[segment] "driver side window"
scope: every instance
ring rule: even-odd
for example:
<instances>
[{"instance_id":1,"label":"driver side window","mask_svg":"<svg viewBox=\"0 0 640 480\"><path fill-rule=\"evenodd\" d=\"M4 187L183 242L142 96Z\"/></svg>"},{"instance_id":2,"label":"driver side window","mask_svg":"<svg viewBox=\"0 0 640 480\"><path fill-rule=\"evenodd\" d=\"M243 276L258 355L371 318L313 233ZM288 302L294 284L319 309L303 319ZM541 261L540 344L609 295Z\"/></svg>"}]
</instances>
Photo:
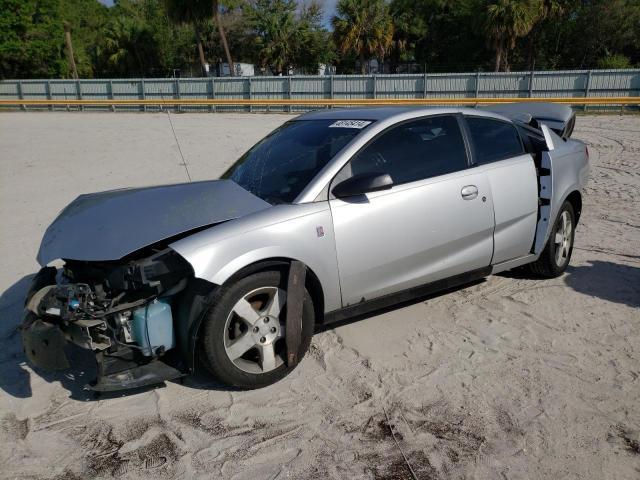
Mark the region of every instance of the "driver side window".
<instances>
[{"instance_id":1,"label":"driver side window","mask_svg":"<svg viewBox=\"0 0 640 480\"><path fill-rule=\"evenodd\" d=\"M403 123L384 132L351 159L339 175L341 181L354 175L366 173L385 173L390 175L395 185L416 181L458 171L467 168L467 154L461 131L457 119L451 115L437 115Z\"/></svg>"}]
</instances>

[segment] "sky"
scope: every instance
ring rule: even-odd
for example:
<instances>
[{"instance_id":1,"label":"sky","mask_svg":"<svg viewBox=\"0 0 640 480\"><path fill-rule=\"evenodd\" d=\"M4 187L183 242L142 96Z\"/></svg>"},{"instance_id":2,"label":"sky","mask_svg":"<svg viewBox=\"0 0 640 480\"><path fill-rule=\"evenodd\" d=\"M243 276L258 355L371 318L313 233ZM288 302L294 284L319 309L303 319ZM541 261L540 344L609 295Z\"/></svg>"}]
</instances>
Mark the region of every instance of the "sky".
<instances>
[{"instance_id":1,"label":"sky","mask_svg":"<svg viewBox=\"0 0 640 480\"><path fill-rule=\"evenodd\" d=\"M324 13L323 24L326 28L330 28L330 20L331 16L335 13L335 9L337 0L317 0L323 8ZM98 0L102 3L108 6L112 6L115 0ZM296 0L300 3L306 3L306 0Z\"/></svg>"}]
</instances>

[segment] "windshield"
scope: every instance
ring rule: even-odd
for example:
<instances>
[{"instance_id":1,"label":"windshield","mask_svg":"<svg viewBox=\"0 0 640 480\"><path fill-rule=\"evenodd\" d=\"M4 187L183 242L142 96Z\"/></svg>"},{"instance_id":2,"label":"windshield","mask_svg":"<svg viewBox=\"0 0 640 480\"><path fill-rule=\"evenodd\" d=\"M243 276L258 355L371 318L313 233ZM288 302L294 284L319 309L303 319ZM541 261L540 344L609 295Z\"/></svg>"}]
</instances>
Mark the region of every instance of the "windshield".
<instances>
[{"instance_id":1,"label":"windshield","mask_svg":"<svg viewBox=\"0 0 640 480\"><path fill-rule=\"evenodd\" d=\"M223 174L221 178L232 180L253 194L272 204L292 202L318 173L339 151L372 122L360 120L303 120L287 122L254 146Z\"/></svg>"}]
</instances>

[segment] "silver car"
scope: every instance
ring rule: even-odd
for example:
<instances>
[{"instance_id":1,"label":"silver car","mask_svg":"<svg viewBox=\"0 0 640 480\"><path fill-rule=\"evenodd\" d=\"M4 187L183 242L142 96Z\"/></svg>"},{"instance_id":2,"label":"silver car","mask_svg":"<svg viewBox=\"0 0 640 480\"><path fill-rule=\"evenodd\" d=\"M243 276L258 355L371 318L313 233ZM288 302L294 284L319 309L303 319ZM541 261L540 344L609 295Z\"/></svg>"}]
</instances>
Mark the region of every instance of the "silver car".
<instances>
[{"instance_id":1,"label":"silver car","mask_svg":"<svg viewBox=\"0 0 640 480\"><path fill-rule=\"evenodd\" d=\"M222 383L245 389L268 385L286 376L307 352L314 328L521 266L541 278L561 275L570 261L575 229L582 210L582 192L588 178L588 148L570 137L576 118L569 107L546 104L512 104L483 109L409 108L332 109L305 114L285 123L244 154L219 180L82 195L64 209L46 231L37 258L42 267L27 296L22 332L26 358L42 368L63 369L69 366L65 350L72 344L95 352L98 375L88 388L105 391L145 386L187 375L201 364Z\"/></svg>"}]
</instances>

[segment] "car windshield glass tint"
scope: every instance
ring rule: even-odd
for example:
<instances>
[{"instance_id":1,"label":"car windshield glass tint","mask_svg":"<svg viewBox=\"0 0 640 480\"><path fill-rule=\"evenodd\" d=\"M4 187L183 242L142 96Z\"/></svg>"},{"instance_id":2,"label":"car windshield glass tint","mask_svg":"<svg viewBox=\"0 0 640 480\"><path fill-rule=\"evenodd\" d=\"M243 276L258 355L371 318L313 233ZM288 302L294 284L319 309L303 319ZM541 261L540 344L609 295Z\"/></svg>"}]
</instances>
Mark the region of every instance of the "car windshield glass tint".
<instances>
[{"instance_id":1,"label":"car windshield glass tint","mask_svg":"<svg viewBox=\"0 0 640 480\"><path fill-rule=\"evenodd\" d=\"M372 122L359 120L302 120L288 122L273 132L253 147L223 174L222 178L232 180L255 195L272 204L292 202L318 173L339 151Z\"/></svg>"}]
</instances>

